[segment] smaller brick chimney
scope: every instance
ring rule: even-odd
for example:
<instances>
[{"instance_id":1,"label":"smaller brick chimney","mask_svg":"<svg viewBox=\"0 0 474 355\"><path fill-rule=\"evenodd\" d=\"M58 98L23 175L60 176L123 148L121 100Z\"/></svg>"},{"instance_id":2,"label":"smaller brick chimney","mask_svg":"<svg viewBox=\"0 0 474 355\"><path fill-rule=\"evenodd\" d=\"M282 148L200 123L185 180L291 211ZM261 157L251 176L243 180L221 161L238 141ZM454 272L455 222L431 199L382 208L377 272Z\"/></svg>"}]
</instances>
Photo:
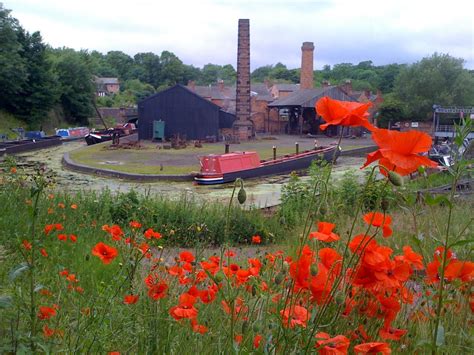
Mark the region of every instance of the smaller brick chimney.
<instances>
[{"instance_id":1,"label":"smaller brick chimney","mask_svg":"<svg viewBox=\"0 0 474 355\"><path fill-rule=\"evenodd\" d=\"M193 80L189 80L187 86L190 90L195 91L195 81Z\"/></svg>"},{"instance_id":2,"label":"smaller brick chimney","mask_svg":"<svg viewBox=\"0 0 474 355\"><path fill-rule=\"evenodd\" d=\"M302 52L300 78L300 89L309 89L313 88L313 63L314 57L313 59L314 47L315 49L313 42L304 42L301 48Z\"/></svg>"}]
</instances>

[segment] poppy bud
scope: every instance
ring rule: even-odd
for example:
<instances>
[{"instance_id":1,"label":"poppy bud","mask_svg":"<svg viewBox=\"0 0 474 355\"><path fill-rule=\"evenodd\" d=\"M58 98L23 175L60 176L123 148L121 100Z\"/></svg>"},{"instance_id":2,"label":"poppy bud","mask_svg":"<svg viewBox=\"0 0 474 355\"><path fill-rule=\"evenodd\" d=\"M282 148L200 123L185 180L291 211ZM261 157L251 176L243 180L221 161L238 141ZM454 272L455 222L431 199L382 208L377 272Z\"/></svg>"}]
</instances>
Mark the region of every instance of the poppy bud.
<instances>
[{"instance_id":1,"label":"poppy bud","mask_svg":"<svg viewBox=\"0 0 474 355\"><path fill-rule=\"evenodd\" d=\"M381 202L381 207L383 211L387 211L389 207L389 203L388 199L384 197Z\"/></svg>"},{"instance_id":2,"label":"poppy bud","mask_svg":"<svg viewBox=\"0 0 474 355\"><path fill-rule=\"evenodd\" d=\"M389 171L388 176L389 181L395 186L402 186L403 184L403 178L397 173L393 171Z\"/></svg>"},{"instance_id":3,"label":"poppy bud","mask_svg":"<svg viewBox=\"0 0 474 355\"><path fill-rule=\"evenodd\" d=\"M343 294L339 293L338 293L335 298L335 301L337 305L343 305L345 301L345 298Z\"/></svg>"},{"instance_id":4,"label":"poppy bud","mask_svg":"<svg viewBox=\"0 0 474 355\"><path fill-rule=\"evenodd\" d=\"M318 268L316 263L315 263L313 264L312 264L310 268L310 272L312 276L316 276L318 272Z\"/></svg>"},{"instance_id":5,"label":"poppy bud","mask_svg":"<svg viewBox=\"0 0 474 355\"><path fill-rule=\"evenodd\" d=\"M274 280L276 285L279 285L283 281L285 276L284 275L284 274L280 272L281 273L279 273L275 276L275 280Z\"/></svg>"},{"instance_id":6,"label":"poppy bud","mask_svg":"<svg viewBox=\"0 0 474 355\"><path fill-rule=\"evenodd\" d=\"M90 257L89 254L86 254L85 259L87 261L89 261Z\"/></svg>"},{"instance_id":7,"label":"poppy bud","mask_svg":"<svg viewBox=\"0 0 474 355\"><path fill-rule=\"evenodd\" d=\"M285 272L286 272L289 270L289 266L290 267L288 262L286 261L284 261L283 264L282 270Z\"/></svg>"},{"instance_id":8,"label":"poppy bud","mask_svg":"<svg viewBox=\"0 0 474 355\"><path fill-rule=\"evenodd\" d=\"M241 184L238 194L237 198L238 198L239 203L241 204L245 203L246 199L246 192L244 188L243 180L240 180L240 184Z\"/></svg>"},{"instance_id":9,"label":"poppy bud","mask_svg":"<svg viewBox=\"0 0 474 355\"><path fill-rule=\"evenodd\" d=\"M418 171L420 174L424 174L426 170L424 166L420 166L418 167Z\"/></svg>"},{"instance_id":10,"label":"poppy bud","mask_svg":"<svg viewBox=\"0 0 474 355\"><path fill-rule=\"evenodd\" d=\"M224 278L224 276L222 272L220 270L214 277L214 278L217 283L221 282Z\"/></svg>"},{"instance_id":11,"label":"poppy bud","mask_svg":"<svg viewBox=\"0 0 474 355\"><path fill-rule=\"evenodd\" d=\"M253 285L252 288L251 293L253 294L251 295L255 297L257 293L257 289L255 285Z\"/></svg>"},{"instance_id":12,"label":"poppy bud","mask_svg":"<svg viewBox=\"0 0 474 355\"><path fill-rule=\"evenodd\" d=\"M248 321L244 321L242 325L242 333L245 334L246 334L248 327Z\"/></svg>"},{"instance_id":13,"label":"poppy bud","mask_svg":"<svg viewBox=\"0 0 474 355\"><path fill-rule=\"evenodd\" d=\"M327 208L325 204L322 204L319 209L319 213L322 215L325 215L327 212Z\"/></svg>"}]
</instances>

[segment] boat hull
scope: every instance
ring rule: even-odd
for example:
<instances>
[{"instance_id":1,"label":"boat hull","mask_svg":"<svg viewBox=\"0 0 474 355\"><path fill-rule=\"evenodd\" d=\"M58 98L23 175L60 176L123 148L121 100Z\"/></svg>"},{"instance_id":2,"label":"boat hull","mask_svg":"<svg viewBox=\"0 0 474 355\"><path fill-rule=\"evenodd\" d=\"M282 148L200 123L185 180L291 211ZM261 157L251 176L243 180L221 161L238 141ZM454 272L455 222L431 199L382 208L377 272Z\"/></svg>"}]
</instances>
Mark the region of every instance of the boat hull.
<instances>
[{"instance_id":1,"label":"boat hull","mask_svg":"<svg viewBox=\"0 0 474 355\"><path fill-rule=\"evenodd\" d=\"M52 136L50 137L46 137L39 139L29 139L14 141L0 142L0 156L7 154L14 154L26 152L55 146L63 144L60 136Z\"/></svg>"},{"instance_id":2,"label":"boat hull","mask_svg":"<svg viewBox=\"0 0 474 355\"><path fill-rule=\"evenodd\" d=\"M308 168L314 160L323 160L329 162L333 160L334 154L336 154L335 159L340 155L340 150L335 146L322 151L315 150L313 154L306 154L299 156L294 156L287 159L281 159L281 161L275 163L267 162L263 165L255 168L220 174L198 174L195 178L195 182L200 185L212 185L233 182L238 178L245 179L252 179L252 178L290 173L293 171L303 170Z\"/></svg>"}]
</instances>

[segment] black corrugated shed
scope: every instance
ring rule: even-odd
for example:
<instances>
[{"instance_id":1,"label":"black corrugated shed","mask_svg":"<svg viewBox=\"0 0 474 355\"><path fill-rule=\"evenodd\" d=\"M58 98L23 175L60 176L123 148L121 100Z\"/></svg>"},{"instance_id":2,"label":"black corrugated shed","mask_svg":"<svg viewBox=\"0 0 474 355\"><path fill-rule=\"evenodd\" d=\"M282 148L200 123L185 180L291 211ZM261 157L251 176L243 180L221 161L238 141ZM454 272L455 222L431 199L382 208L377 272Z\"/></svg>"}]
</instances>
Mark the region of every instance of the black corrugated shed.
<instances>
[{"instance_id":1,"label":"black corrugated shed","mask_svg":"<svg viewBox=\"0 0 474 355\"><path fill-rule=\"evenodd\" d=\"M227 113L224 115L219 106L201 97L192 91L181 85L175 85L175 86L153 95L145 99L138 103L139 127L138 131L139 139L153 139L153 121L157 121L161 120L165 122L165 137L169 138L177 134L190 140L201 140L212 136L219 140L219 128L230 119Z\"/></svg>"}]
</instances>

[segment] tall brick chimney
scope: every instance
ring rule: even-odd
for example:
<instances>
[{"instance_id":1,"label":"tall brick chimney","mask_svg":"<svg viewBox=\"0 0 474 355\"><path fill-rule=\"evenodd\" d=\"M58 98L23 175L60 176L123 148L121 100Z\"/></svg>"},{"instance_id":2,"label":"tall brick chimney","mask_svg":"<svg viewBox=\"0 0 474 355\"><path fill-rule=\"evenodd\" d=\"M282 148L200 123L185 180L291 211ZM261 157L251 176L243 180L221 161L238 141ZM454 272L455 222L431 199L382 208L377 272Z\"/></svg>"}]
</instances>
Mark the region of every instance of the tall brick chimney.
<instances>
[{"instance_id":1,"label":"tall brick chimney","mask_svg":"<svg viewBox=\"0 0 474 355\"><path fill-rule=\"evenodd\" d=\"M313 58L314 46L313 42L304 42L301 48L302 52L301 62L300 81L300 89L313 89Z\"/></svg>"},{"instance_id":2,"label":"tall brick chimney","mask_svg":"<svg viewBox=\"0 0 474 355\"><path fill-rule=\"evenodd\" d=\"M251 110L250 81L250 38L249 19L239 19L238 24L238 40L237 63L237 74L236 97L236 120L234 121L233 128L235 138L242 140L247 140L253 136L253 125L250 120Z\"/></svg>"}]
</instances>

